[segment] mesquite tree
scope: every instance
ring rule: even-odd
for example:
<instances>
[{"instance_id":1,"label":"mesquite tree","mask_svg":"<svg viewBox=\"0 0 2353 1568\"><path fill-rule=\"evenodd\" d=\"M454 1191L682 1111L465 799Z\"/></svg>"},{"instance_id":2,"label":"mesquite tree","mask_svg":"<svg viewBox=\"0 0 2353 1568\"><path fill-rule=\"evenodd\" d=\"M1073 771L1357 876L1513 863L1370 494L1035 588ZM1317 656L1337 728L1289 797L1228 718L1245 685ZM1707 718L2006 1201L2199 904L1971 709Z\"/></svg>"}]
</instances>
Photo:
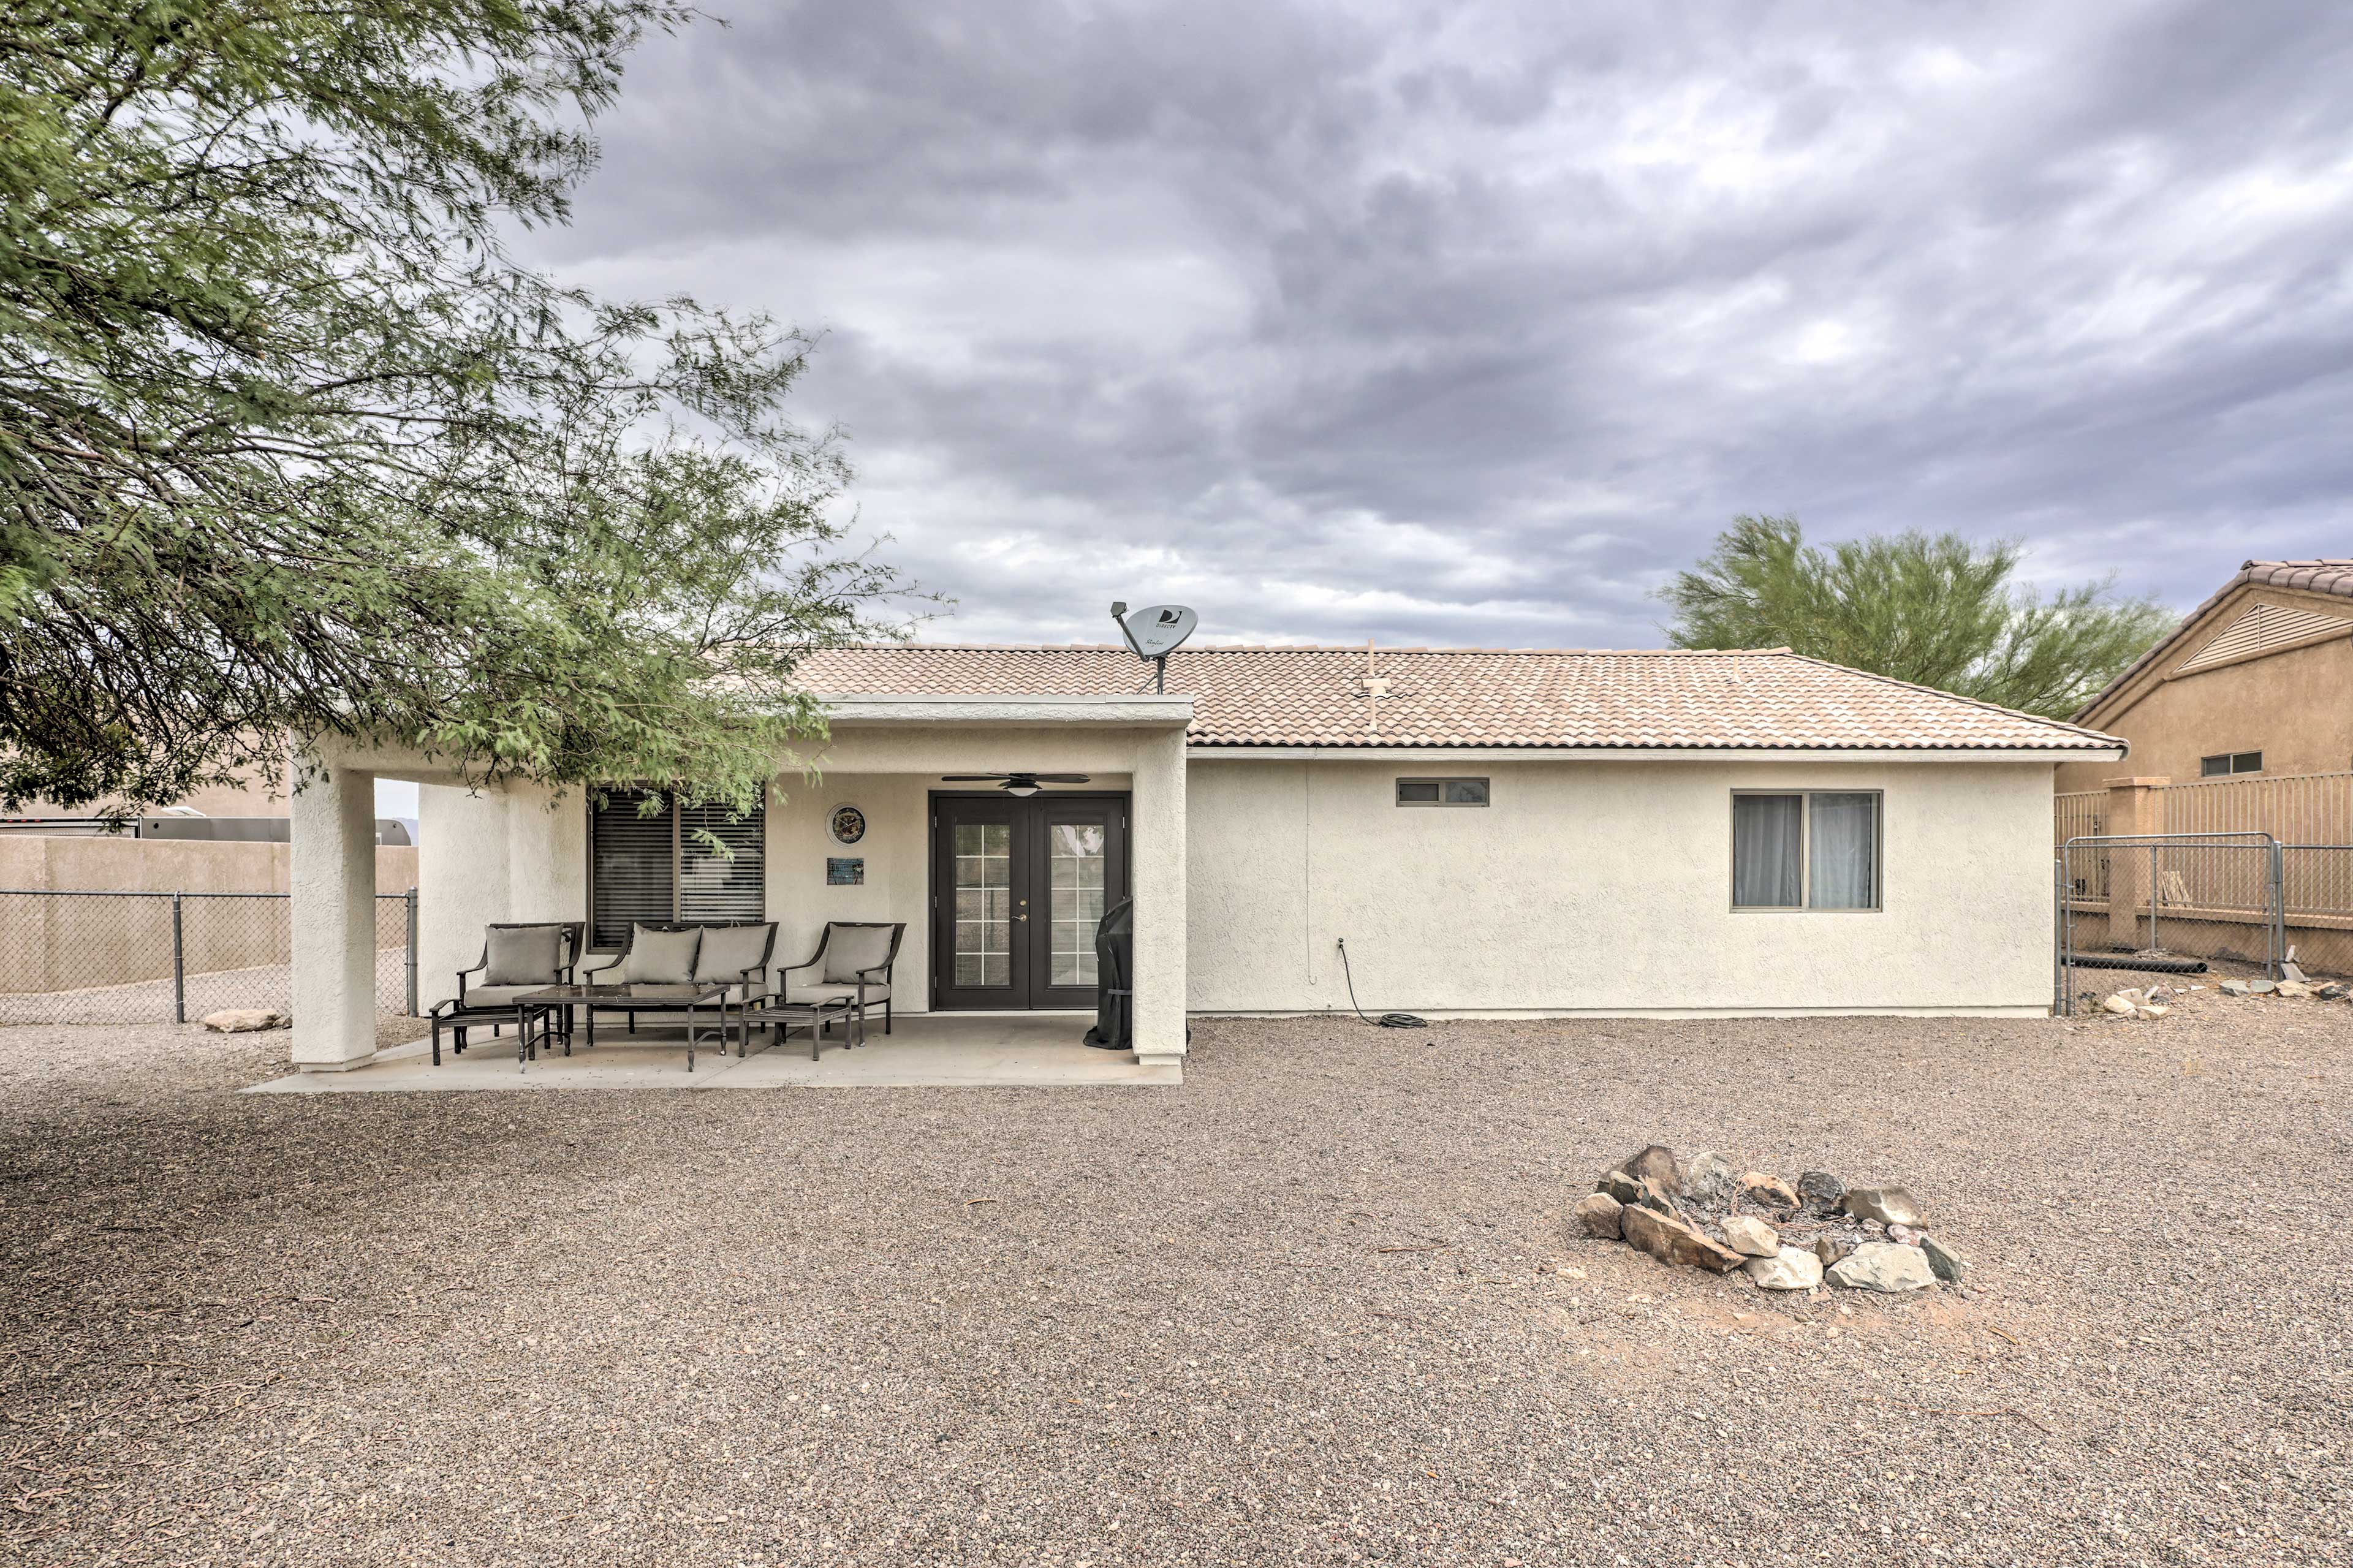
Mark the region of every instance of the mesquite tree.
<instances>
[{"instance_id":1,"label":"mesquite tree","mask_svg":"<svg viewBox=\"0 0 2353 1568\"><path fill-rule=\"evenodd\" d=\"M845 548L833 509L849 474L831 433L800 430L780 414L811 343L763 318L733 318L682 299L628 304L596 300L516 263L505 242L521 226L560 223L596 152L586 128L617 93L623 59L641 37L691 17L669 0L14 0L0 10L0 796L152 804L277 762L289 741L339 731L426 748L480 779L512 773L560 784L639 780L748 805L792 742L822 727L790 675L809 646L873 634L902 585L889 569Z\"/></svg>"},{"instance_id":2,"label":"mesquite tree","mask_svg":"<svg viewBox=\"0 0 2353 1568\"><path fill-rule=\"evenodd\" d=\"M2012 541L1978 546L1956 534L1901 533L1808 547L1794 518L1741 516L1694 568L1681 573L1659 594L1677 613L1668 633L1673 647L1698 648L1788 647L1799 653L2035 714L2067 718L2174 626L2178 617L2153 600L2120 598L2103 582L2043 594L2010 582L2023 551Z\"/></svg>"}]
</instances>

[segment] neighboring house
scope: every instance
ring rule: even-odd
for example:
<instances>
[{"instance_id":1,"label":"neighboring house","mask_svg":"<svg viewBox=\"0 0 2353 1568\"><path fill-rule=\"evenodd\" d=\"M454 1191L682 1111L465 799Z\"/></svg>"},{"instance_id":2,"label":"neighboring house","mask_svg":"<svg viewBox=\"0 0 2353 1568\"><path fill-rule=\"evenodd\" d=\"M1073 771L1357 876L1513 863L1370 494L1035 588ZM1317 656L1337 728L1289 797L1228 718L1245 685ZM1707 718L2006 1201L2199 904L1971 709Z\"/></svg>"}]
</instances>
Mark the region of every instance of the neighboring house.
<instances>
[{"instance_id":1,"label":"neighboring house","mask_svg":"<svg viewBox=\"0 0 2353 1568\"><path fill-rule=\"evenodd\" d=\"M894 994L901 1011L1082 1007L1092 1002L1092 921L1106 900L1134 894L1136 1055L1148 1063L1182 1058L1187 1013L1310 1013L1350 1006L1341 939L1364 1006L1440 1015L2041 1014L2049 999L2053 767L2126 755L2112 736L1776 651L1556 652L1259 648L1181 649L1168 661L1166 695L1124 648L913 646L823 651L801 673L832 715L813 780L786 760L759 819L731 825L732 859L700 849L689 822L536 790L423 789L420 896L427 1002L447 992L491 920L588 919L607 948L637 920L760 915L782 922L777 963L798 962L828 918L906 921ZM419 756L343 748L325 754L330 777L296 795L296 1062L318 1069L356 1066L375 1048L364 943L367 800L375 774L452 783ZM948 774L1078 773L1085 782L1016 793Z\"/></svg>"},{"instance_id":2,"label":"neighboring house","mask_svg":"<svg viewBox=\"0 0 2353 1568\"><path fill-rule=\"evenodd\" d=\"M2257 773L2285 776L2353 770L2353 559L2244 563L2240 572L2074 716L2076 721L2129 741L2134 775L2184 781ZM2058 786L2063 793L2101 789L2113 771L2087 760L2061 767Z\"/></svg>"}]
</instances>

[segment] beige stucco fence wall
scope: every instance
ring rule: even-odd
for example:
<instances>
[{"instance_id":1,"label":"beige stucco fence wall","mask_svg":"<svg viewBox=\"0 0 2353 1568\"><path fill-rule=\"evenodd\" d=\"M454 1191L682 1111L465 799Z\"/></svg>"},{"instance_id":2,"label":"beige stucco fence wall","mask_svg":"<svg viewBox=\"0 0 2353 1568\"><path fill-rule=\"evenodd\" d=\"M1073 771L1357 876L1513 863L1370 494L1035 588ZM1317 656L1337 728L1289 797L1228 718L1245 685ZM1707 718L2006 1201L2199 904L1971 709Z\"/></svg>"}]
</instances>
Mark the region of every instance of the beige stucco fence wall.
<instances>
[{"instance_id":1,"label":"beige stucco fence wall","mask_svg":"<svg viewBox=\"0 0 2353 1568\"><path fill-rule=\"evenodd\" d=\"M173 893L183 894L181 968L189 975L280 970L290 962L290 846L283 844L29 836L0 839L0 997L53 996L169 983L174 973ZM413 847L380 847L375 850L379 893L402 896L416 884L417 850ZM144 995L92 1001L91 1020L154 1012L155 1000ZM379 950L405 948L406 921L396 910L378 921ZM149 897L70 898L72 894L153 894ZM271 976L245 990L270 990Z\"/></svg>"},{"instance_id":2,"label":"beige stucco fence wall","mask_svg":"<svg viewBox=\"0 0 2353 1568\"><path fill-rule=\"evenodd\" d=\"M2054 842L2092 835L2268 833L2281 844L2284 936L2307 971L2353 973L2353 772L2174 782L2163 777L2120 778L2103 790L2062 793L2055 797ZM2157 889L2158 938L2168 951L2199 956L2260 956L2264 945L2258 915L2202 908L2194 889ZM2104 867L2069 904L2077 941L2084 947L2121 946L2137 950L2147 942L2147 887L2137 882L2121 894L2132 914L2110 907L2116 889Z\"/></svg>"}]
</instances>

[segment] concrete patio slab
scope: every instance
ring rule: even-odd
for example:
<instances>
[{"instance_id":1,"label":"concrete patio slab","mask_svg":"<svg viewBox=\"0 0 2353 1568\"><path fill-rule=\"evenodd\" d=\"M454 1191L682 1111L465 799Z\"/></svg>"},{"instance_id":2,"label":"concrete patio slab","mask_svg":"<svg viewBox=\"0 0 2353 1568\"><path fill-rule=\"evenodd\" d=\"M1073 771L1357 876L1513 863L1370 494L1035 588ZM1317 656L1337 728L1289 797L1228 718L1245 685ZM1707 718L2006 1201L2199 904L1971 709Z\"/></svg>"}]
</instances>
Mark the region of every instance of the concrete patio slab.
<instances>
[{"instance_id":1,"label":"concrete patio slab","mask_svg":"<svg viewBox=\"0 0 2353 1568\"><path fill-rule=\"evenodd\" d=\"M432 1066L427 1043L417 1041L380 1052L365 1066L340 1073L295 1073L254 1086L245 1092L299 1094L607 1089L696 1090L723 1089L1123 1086L1182 1084L1182 1067L1144 1067L1128 1053L1090 1048L1082 1039L1092 1015L1029 1013L1013 1015L934 1015L900 1017L892 1035L871 1030L866 1045L851 1050L833 1039L812 1062L804 1034L772 1047L755 1038L750 1055L741 1058L699 1047L692 1073L686 1071L683 1038L665 1033L602 1032L594 1051L576 1046L573 1056L544 1056L519 1069L512 1035L494 1039L481 1033L462 1058L445 1047L443 1066Z\"/></svg>"}]
</instances>

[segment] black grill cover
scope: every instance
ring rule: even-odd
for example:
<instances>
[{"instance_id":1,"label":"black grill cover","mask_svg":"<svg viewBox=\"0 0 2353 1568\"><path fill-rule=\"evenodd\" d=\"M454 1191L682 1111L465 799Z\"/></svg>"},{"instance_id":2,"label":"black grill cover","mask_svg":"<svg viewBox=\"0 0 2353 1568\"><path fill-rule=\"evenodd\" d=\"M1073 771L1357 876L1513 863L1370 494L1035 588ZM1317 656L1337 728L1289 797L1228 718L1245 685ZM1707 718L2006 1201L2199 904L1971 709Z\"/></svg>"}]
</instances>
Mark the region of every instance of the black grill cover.
<instances>
[{"instance_id":1,"label":"black grill cover","mask_svg":"<svg viewBox=\"0 0 2353 1568\"><path fill-rule=\"evenodd\" d=\"M1098 925L1094 944L1098 963L1098 1020L1084 1037L1088 1045L1108 1049L1133 1049L1133 951L1132 899L1121 900L1107 910Z\"/></svg>"}]
</instances>

